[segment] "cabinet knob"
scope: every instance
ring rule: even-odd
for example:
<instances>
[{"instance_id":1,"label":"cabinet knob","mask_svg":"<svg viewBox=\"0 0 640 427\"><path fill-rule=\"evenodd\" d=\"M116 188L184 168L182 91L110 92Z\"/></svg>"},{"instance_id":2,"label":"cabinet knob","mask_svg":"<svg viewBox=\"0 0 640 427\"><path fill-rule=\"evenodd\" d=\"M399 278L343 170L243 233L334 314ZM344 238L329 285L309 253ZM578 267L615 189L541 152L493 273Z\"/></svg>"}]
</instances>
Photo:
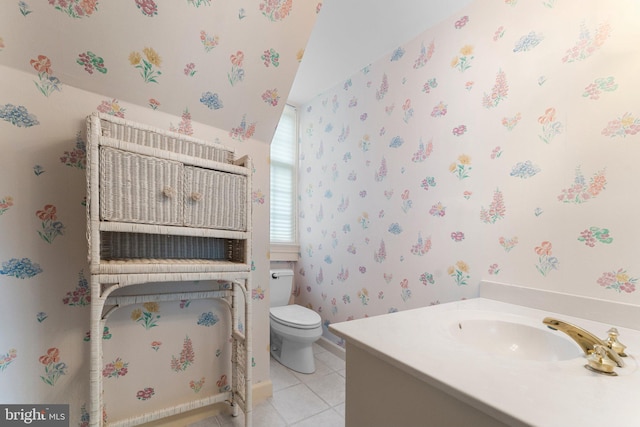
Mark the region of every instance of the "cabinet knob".
<instances>
[{"instance_id":1,"label":"cabinet knob","mask_svg":"<svg viewBox=\"0 0 640 427\"><path fill-rule=\"evenodd\" d=\"M202 198L202 194L198 192L192 192L190 197L192 201L197 202L201 200Z\"/></svg>"},{"instance_id":2,"label":"cabinet knob","mask_svg":"<svg viewBox=\"0 0 640 427\"><path fill-rule=\"evenodd\" d=\"M162 193L164 197L169 198L169 199L174 197L175 195L175 191L172 187L168 186L167 186L163 189Z\"/></svg>"}]
</instances>

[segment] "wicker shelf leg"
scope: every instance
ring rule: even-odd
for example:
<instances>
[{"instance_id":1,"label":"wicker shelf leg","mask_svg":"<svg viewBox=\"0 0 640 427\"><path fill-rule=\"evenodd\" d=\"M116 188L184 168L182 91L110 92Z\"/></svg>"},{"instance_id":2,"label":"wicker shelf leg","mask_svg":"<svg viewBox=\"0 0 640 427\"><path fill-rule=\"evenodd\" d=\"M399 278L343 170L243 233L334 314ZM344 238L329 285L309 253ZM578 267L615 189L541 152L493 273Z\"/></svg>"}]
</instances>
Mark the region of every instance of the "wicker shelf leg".
<instances>
[{"instance_id":1,"label":"wicker shelf leg","mask_svg":"<svg viewBox=\"0 0 640 427\"><path fill-rule=\"evenodd\" d=\"M196 294L196 298L217 298L226 302L231 312L232 326L231 331L233 340L232 347L232 390L228 401L231 406L233 416L238 416L241 408L245 415L245 427L252 427L252 393L250 376L252 358L251 353L250 334L245 331L251 331L251 310L248 279L244 279L244 284L237 280L232 281L234 285L230 302L223 291L201 292ZM109 293L120 286L112 283L107 289L103 290L99 275L91 275L91 324L90 397L90 427L103 427L103 392L102 375L103 357L102 336L104 327L109 314L122 305L127 305L139 303L143 301L155 301L184 299L184 294L177 293L167 294L109 297ZM115 425L137 425L142 421L137 420L122 420ZM240 322L239 309L240 305L244 308L243 325L244 332L240 332ZM109 304L113 306L105 314L105 308ZM166 416L175 414L168 409ZM213 399L209 404L214 403Z\"/></svg>"},{"instance_id":2,"label":"wicker shelf leg","mask_svg":"<svg viewBox=\"0 0 640 427\"><path fill-rule=\"evenodd\" d=\"M250 287L249 280L245 279L244 285L238 282L234 282L235 286L235 292L233 293L232 314L232 334L233 338L232 351L232 386L234 398L233 406L234 416L237 416L238 404L243 409L245 416L245 427L252 427L252 403L251 370L252 355L250 342L251 320L251 313L250 296L248 290ZM242 294L244 313L243 321L244 325L244 333L240 331L238 308L241 306L240 300L240 294Z\"/></svg>"},{"instance_id":3,"label":"wicker shelf leg","mask_svg":"<svg viewBox=\"0 0 640 427\"><path fill-rule=\"evenodd\" d=\"M245 343L244 341L246 355L243 380L244 378L245 394L245 427L252 427L252 408L253 404L252 399L252 347L251 343L252 327L251 290L250 279L246 279L245 282L244 304L245 318Z\"/></svg>"},{"instance_id":4,"label":"wicker shelf leg","mask_svg":"<svg viewBox=\"0 0 640 427\"><path fill-rule=\"evenodd\" d=\"M91 317L90 340L90 426L94 427L102 425L102 378L101 374L102 358L102 339L103 327L102 314L104 306L104 299L101 295L101 285L98 277L92 274L91 279Z\"/></svg>"}]
</instances>

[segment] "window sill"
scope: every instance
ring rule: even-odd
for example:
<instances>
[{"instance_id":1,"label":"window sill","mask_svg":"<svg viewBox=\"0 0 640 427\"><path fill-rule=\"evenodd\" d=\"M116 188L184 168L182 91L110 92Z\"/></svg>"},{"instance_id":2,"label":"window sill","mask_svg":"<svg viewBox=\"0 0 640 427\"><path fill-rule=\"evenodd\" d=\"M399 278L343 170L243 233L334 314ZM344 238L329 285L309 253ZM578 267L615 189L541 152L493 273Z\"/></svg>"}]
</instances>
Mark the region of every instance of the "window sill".
<instances>
[{"instance_id":1,"label":"window sill","mask_svg":"<svg viewBox=\"0 0 640 427\"><path fill-rule=\"evenodd\" d=\"M299 260L299 245L295 244L270 244L270 261L291 261L295 262Z\"/></svg>"}]
</instances>

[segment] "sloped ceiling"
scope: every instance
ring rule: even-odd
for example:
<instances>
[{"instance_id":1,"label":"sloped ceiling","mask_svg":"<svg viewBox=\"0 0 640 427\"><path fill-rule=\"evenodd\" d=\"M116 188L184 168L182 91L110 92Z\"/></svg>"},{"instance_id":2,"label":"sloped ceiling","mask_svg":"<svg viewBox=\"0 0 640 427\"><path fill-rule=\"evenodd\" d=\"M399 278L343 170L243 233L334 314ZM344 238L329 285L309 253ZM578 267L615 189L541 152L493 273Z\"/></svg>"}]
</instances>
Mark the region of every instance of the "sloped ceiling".
<instances>
[{"instance_id":1,"label":"sloped ceiling","mask_svg":"<svg viewBox=\"0 0 640 427\"><path fill-rule=\"evenodd\" d=\"M341 83L368 65L391 53L396 48L419 35L427 29L449 17L469 4L472 0L324 0L322 10L313 29L306 48L304 57L293 84L288 102L299 106L307 104L316 96Z\"/></svg>"},{"instance_id":2,"label":"sloped ceiling","mask_svg":"<svg viewBox=\"0 0 640 427\"><path fill-rule=\"evenodd\" d=\"M321 1L291 0L28 0L0 2L0 64L34 74L34 87L27 88L51 97L68 85L103 95L107 97L153 108L180 116L187 111L192 119L230 132L230 136L239 140L252 138L270 142L288 95L320 6ZM0 104L10 102L0 94Z\"/></svg>"}]
</instances>

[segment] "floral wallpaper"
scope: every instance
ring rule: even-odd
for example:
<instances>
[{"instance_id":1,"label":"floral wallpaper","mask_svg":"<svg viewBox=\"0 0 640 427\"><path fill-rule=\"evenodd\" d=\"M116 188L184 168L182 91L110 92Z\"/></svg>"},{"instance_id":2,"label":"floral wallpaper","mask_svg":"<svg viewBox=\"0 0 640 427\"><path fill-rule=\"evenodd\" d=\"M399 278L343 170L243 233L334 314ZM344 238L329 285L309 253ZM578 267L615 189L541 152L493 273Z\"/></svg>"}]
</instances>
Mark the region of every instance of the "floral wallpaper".
<instances>
[{"instance_id":1,"label":"floral wallpaper","mask_svg":"<svg viewBox=\"0 0 640 427\"><path fill-rule=\"evenodd\" d=\"M640 110L635 96L640 90L638 63L640 32L636 23L640 10L637 1L608 2L570 0L532 1L504 0L488 2L478 1L376 61L309 103L301 112L299 192L301 260L297 268L297 302L319 311L326 327L332 323L474 297L482 280L506 283L640 305L640 267L636 247L640 232L636 213L638 169L634 163L640 153ZM325 329L325 337L339 341Z\"/></svg>"},{"instance_id":2,"label":"floral wallpaper","mask_svg":"<svg viewBox=\"0 0 640 427\"><path fill-rule=\"evenodd\" d=\"M310 34L322 1L264 0L244 0L232 3L203 0L184 0L164 2L155 0L127 0L115 2L100 0L62 0L4 2L0 7L0 64L38 74L35 84L45 97L53 96L67 85L97 93L108 92L111 97L138 105L147 105L178 116L187 109L194 120L225 130L232 139L243 141L252 138L270 142Z\"/></svg>"},{"instance_id":3,"label":"floral wallpaper","mask_svg":"<svg viewBox=\"0 0 640 427\"><path fill-rule=\"evenodd\" d=\"M286 0L245 0L231 3L197 0L162 2L155 0L103 1L99 0L4 1L0 6L0 237L0 325L0 401L6 403L70 403L70 425L86 426L89 422L89 340L103 339L104 418L113 421L214 394L230 387L228 317L224 308L212 300L147 303L120 309L109 318L101 337L89 337L90 294L86 239L86 130L85 117L96 111L233 147L238 157L247 154L253 158L253 290L253 384L269 381L268 302L264 297L268 270L268 217L269 145L321 3Z\"/></svg>"}]
</instances>

